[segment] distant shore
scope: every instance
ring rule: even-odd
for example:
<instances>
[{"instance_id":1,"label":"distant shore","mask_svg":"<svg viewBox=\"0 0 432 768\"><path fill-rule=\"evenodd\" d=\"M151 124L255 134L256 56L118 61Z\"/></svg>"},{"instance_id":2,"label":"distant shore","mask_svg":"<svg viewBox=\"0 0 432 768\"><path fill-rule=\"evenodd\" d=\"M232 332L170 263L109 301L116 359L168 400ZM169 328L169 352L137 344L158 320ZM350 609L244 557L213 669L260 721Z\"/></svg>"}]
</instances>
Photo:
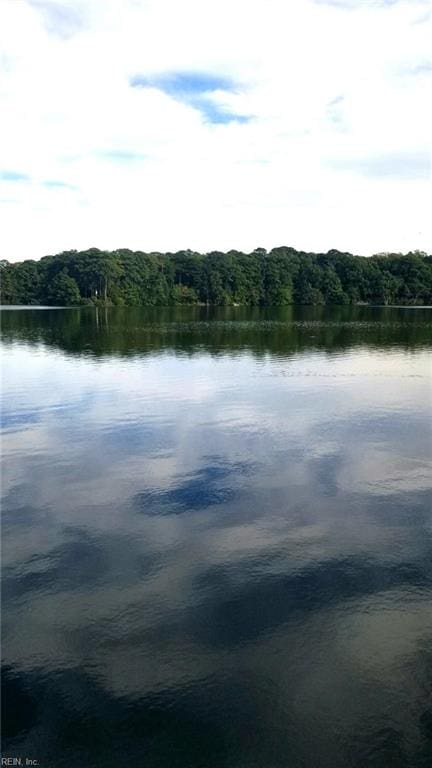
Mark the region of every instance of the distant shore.
<instances>
[{"instance_id":1,"label":"distant shore","mask_svg":"<svg viewBox=\"0 0 432 768\"><path fill-rule=\"evenodd\" d=\"M393 253L364 257L333 250L326 253L308 253L284 246L268 251L260 247L247 254L238 251L199 253L188 250L175 253L148 253L124 249L105 251L94 248L84 251L69 251L45 257L38 261L27 260L19 263L0 262L1 289L0 305L29 306L226 306L237 307L302 305L311 306L426 306L432 304L432 256L423 252Z\"/></svg>"}]
</instances>

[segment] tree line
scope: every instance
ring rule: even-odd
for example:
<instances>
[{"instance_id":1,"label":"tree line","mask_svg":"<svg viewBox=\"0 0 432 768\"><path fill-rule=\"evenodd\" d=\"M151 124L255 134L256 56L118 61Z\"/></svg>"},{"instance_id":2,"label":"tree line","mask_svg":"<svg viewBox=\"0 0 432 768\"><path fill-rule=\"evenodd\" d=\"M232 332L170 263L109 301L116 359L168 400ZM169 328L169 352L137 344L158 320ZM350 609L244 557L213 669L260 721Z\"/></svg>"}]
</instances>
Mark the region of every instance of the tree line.
<instances>
[{"instance_id":1,"label":"tree line","mask_svg":"<svg viewBox=\"0 0 432 768\"><path fill-rule=\"evenodd\" d=\"M319 254L298 251L289 247L279 247L268 251L260 247L248 254L237 251L201 253L188 250L171 253L147 253L125 249L104 251L94 248L83 251L72 250L44 257L38 261L26 260L19 263L0 262L0 303L10 305L52 305L70 306L87 305L162 306L180 305L253 306L378 304L424 305L432 303L432 255L420 252L378 254L371 257L362 257L334 250Z\"/></svg>"}]
</instances>

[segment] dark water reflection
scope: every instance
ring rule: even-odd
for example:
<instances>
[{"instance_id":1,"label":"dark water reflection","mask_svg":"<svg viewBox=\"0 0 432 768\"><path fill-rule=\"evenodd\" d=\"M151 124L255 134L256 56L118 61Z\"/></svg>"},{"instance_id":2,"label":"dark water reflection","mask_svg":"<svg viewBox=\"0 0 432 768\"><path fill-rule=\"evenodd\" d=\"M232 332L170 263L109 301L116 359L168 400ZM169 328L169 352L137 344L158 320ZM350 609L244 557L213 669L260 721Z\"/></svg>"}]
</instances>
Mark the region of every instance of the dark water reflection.
<instances>
[{"instance_id":1,"label":"dark water reflection","mask_svg":"<svg viewBox=\"0 0 432 768\"><path fill-rule=\"evenodd\" d=\"M41 766L112 766L132 764L152 768L300 768L426 767L432 764L432 712L431 309L341 309L191 310L9 310L2 312L3 352L3 720L3 755L35 757Z\"/></svg>"}]
</instances>

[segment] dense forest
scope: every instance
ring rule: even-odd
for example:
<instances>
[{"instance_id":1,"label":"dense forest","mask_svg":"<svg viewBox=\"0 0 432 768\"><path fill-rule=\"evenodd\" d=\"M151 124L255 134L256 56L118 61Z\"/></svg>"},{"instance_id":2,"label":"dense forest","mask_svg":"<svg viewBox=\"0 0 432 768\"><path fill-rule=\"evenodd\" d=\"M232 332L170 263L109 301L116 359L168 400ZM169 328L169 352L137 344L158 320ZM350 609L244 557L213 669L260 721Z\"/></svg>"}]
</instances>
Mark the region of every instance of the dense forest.
<instances>
[{"instance_id":1,"label":"dense forest","mask_svg":"<svg viewBox=\"0 0 432 768\"><path fill-rule=\"evenodd\" d=\"M301 252L289 247L278 247L268 252L261 247L248 254L239 251L199 253L188 250L174 253L147 253L122 249L110 252L94 248L84 251L67 251L35 261L29 260L18 263L1 262L1 304L54 305L69 306L90 304L137 306L203 305L282 306L292 304L314 305L377 304L425 305L432 304L432 256L418 251L405 254L379 254L368 258L332 250L324 254Z\"/></svg>"}]
</instances>

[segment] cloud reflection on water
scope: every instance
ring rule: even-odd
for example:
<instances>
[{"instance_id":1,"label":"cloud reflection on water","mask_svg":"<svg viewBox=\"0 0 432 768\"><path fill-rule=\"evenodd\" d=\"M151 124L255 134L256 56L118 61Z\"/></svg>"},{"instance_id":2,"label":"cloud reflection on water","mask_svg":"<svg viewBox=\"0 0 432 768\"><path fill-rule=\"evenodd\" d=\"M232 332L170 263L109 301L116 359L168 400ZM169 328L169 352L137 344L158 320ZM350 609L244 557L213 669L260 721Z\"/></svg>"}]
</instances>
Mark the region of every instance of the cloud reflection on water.
<instances>
[{"instance_id":1,"label":"cloud reflection on water","mask_svg":"<svg viewBox=\"0 0 432 768\"><path fill-rule=\"evenodd\" d=\"M169 760L159 740L165 738L190 765L200 765L196 743L207 756L207 765L233 765L236 758L257 765L308 765L320 750L323 766L362 766L362 761L393 759L396 765L427 765L427 697L432 678L431 640L432 543L428 358L424 351L385 353L370 349L347 351L331 358L305 352L286 360L270 356L258 363L248 352L232 357L153 355L121 363L110 358L74 360L58 354L32 354L29 346L9 346L5 394L14 429L5 433L3 594L6 607L3 650L14 701L20 701L23 731L11 735L10 748L32 752L36 743L47 760L53 748L66 744L64 766L73 754L89 766L95 754L104 755L104 765L113 765L122 742L150 754L150 765ZM116 725L111 754L105 752L103 730ZM61 725L53 701L69 725Z\"/></svg>"}]
</instances>

